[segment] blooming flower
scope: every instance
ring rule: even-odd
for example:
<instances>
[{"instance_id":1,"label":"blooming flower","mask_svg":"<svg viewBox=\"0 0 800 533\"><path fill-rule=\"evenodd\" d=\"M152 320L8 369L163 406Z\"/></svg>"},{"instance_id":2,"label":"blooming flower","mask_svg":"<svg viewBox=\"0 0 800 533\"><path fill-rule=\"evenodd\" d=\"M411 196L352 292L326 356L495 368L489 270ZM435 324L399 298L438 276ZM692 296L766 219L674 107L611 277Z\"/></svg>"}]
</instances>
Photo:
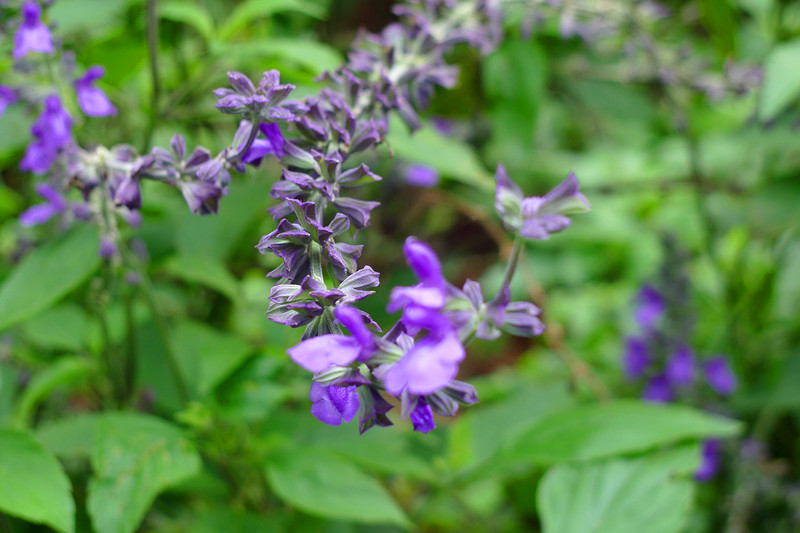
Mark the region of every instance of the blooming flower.
<instances>
[{"instance_id":1,"label":"blooming flower","mask_svg":"<svg viewBox=\"0 0 800 533\"><path fill-rule=\"evenodd\" d=\"M29 208L21 214L19 218L20 222L23 226L31 226L45 223L54 216L65 211L67 207L67 203L62 194L50 185L44 184L39 184L36 188L37 194L45 199L45 203L35 205Z\"/></svg>"},{"instance_id":2,"label":"blooming flower","mask_svg":"<svg viewBox=\"0 0 800 533\"><path fill-rule=\"evenodd\" d=\"M82 110L87 116L98 117L116 115L117 111L116 107L112 104L102 89L96 87L95 83L99 78L103 77L105 72L102 66L96 65L89 68L84 75L84 76L74 81L78 103Z\"/></svg>"},{"instance_id":3,"label":"blooming flower","mask_svg":"<svg viewBox=\"0 0 800 533\"><path fill-rule=\"evenodd\" d=\"M564 229L570 225L572 221L565 215L569 214L588 211L590 206L587 200L578 190L579 184L573 172L566 179L543 197L524 197L518 185L511 180L502 164L499 164L496 173L496 186L495 207L507 228L523 237L531 239L548 239L550 234Z\"/></svg>"},{"instance_id":4,"label":"blooming flower","mask_svg":"<svg viewBox=\"0 0 800 533\"><path fill-rule=\"evenodd\" d=\"M723 356L717 356L705 361L703 365L704 371L709 385L714 391L723 396L730 395L736 388L737 384L737 380L735 375L728 364L727 359Z\"/></svg>"},{"instance_id":5,"label":"blooming flower","mask_svg":"<svg viewBox=\"0 0 800 533\"><path fill-rule=\"evenodd\" d=\"M15 36L14 43L13 57L16 61L22 58L32 51L43 53L49 53L54 51L50 29L41 22L41 9L37 3L29 0L24 3L22 7L23 21Z\"/></svg>"},{"instance_id":6,"label":"blooming flower","mask_svg":"<svg viewBox=\"0 0 800 533\"><path fill-rule=\"evenodd\" d=\"M327 387L313 381L308 398L312 401L311 413L319 420L326 424L333 426L338 426L343 422L348 423L353 419L359 410L360 404L356 386L340 386L332 385Z\"/></svg>"},{"instance_id":7,"label":"blooming flower","mask_svg":"<svg viewBox=\"0 0 800 533\"><path fill-rule=\"evenodd\" d=\"M431 333L415 343L413 347L396 363L385 373L384 378L386 390L397 397L405 391L411 394L423 396L434 393L446 387L456 376L458 372L458 364L464 359L465 351L457 336L452 331L438 334Z\"/></svg>"}]
</instances>

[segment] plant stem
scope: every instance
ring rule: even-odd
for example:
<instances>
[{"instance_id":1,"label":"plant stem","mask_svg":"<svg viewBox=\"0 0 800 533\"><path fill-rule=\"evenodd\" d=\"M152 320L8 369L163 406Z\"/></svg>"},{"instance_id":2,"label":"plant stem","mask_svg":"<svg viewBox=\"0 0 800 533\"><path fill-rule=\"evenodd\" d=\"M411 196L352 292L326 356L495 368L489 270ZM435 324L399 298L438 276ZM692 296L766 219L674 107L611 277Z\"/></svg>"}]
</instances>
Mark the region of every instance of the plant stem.
<instances>
[{"instance_id":1,"label":"plant stem","mask_svg":"<svg viewBox=\"0 0 800 533\"><path fill-rule=\"evenodd\" d=\"M151 93L151 102L148 122L143 143L142 152L146 152L150 145L158 116L158 104L161 93L158 60L158 29L157 6L157 0L147 0L147 38L152 90Z\"/></svg>"},{"instance_id":2,"label":"plant stem","mask_svg":"<svg viewBox=\"0 0 800 533\"><path fill-rule=\"evenodd\" d=\"M511 252L509 256L500 290L504 287L510 285L517 268L522 251L524 248L524 242L521 236L516 235L513 244Z\"/></svg>"}]
</instances>

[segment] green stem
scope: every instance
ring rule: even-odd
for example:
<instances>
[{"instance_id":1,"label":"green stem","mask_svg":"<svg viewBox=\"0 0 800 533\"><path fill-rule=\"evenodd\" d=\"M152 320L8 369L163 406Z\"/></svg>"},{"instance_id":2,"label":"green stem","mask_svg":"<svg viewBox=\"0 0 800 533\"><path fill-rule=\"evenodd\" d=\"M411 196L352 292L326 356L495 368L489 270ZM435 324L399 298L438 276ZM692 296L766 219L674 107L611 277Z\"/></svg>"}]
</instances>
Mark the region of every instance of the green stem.
<instances>
[{"instance_id":1,"label":"green stem","mask_svg":"<svg viewBox=\"0 0 800 533\"><path fill-rule=\"evenodd\" d=\"M150 145L159 113L158 110L158 104L161 93L158 60L158 29L157 6L157 0L147 0L147 35L148 51L152 86L150 111L145 136L143 143L142 152L146 152Z\"/></svg>"},{"instance_id":2,"label":"green stem","mask_svg":"<svg viewBox=\"0 0 800 533\"><path fill-rule=\"evenodd\" d=\"M520 235L516 235L513 243L512 250L509 256L500 290L505 286L510 285L517 268L522 251L524 248L524 243L523 239Z\"/></svg>"},{"instance_id":3,"label":"green stem","mask_svg":"<svg viewBox=\"0 0 800 533\"><path fill-rule=\"evenodd\" d=\"M177 391L183 403L187 403L192 399L180 368L176 351L165 316L158 303L152 283L144 268L132 252L125 247L123 243L119 244L120 253L125 263L134 270L139 277L140 284L147 303L152 313L158 335L165 352L167 363L176 385Z\"/></svg>"},{"instance_id":4,"label":"green stem","mask_svg":"<svg viewBox=\"0 0 800 533\"><path fill-rule=\"evenodd\" d=\"M309 252L310 260L310 266L311 276L315 279L323 283L324 283L324 277L322 267L322 252L321 245L315 241L311 241Z\"/></svg>"}]
</instances>

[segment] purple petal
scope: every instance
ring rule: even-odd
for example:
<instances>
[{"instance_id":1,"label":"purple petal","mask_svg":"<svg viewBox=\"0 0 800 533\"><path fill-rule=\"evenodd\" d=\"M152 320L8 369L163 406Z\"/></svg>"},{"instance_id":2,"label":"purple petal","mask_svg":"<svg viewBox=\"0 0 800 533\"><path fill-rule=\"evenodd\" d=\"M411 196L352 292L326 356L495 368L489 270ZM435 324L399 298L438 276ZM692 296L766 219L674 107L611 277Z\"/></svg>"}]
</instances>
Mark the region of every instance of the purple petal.
<instances>
[{"instance_id":1,"label":"purple petal","mask_svg":"<svg viewBox=\"0 0 800 533\"><path fill-rule=\"evenodd\" d=\"M651 286L645 285L638 294L639 305L636 311L636 320L643 329L648 330L652 328L663 313L665 308L665 304L661 295Z\"/></svg>"},{"instance_id":2,"label":"purple petal","mask_svg":"<svg viewBox=\"0 0 800 533\"><path fill-rule=\"evenodd\" d=\"M334 426L339 426L343 419L345 423L352 421L358 411L360 406L359 397L356 386L348 386L344 387L333 385L325 387L313 381L308 398L313 402L311 412L315 417L324 423Z\"/></svg>"},{"instance_id":3,"label":"purple petal","mask_svg":"<svg viewBox=\"0 0 800 533\"><path fill-rule=\"evenodd\" d=\"M59 212L50 203L44 203L35 205L29 208L22 213L19 218L20 224L27 227L46 223L49 220Z\"/></svg>"},{"instance_id":4,"label":"purple petal","mask_svg":"<svg viewBox=\"0 0 800 533\"><path fill-rule=\"evenodd\" d=\"M703 366L709 386L716 392L724 397L734 392L737 386L737 379L730 367L725 356L718 356L705 361Z\"/></svg>"},{"instance_id":5,"label":"purple petal","mask_svg":"<svg viewBox=\"0 0 800 533\"><path fill-rule=\"evenodd\" d=\"M641 377L647 369L650 364L650 358L647 345L644 339L637 337L629 337L626 342L626 349L623 361L623 365L626 375L631 379L636 379Z\"/></svg>"},{"instance_id":6,"label":"purple petal","mask_svg":"<svg viewBox=\"0 0 800 533\"><path fill-rule=\"evenodd\" d=\"M290 357L299 365L312 372L320 372L327 369L332 365L341 366L348 365L357 359L361 351L361 344L354 338L336 334L327 334L305 340L296 346L288 350Z\"/></svg>"},{"instance_id":7,"label":"purple petal","mask_svg":"<svg viewBox=\"0 0 800 533\"><path fill-rule=\"evenodd\" d=\"M451 333L438 338L431 335L416 343L414 347L387 371L384 377L386 390L397 397L405 390L410 394L419 395L431 394L447 386L450 381L455 378L458 371L458 363L464 358L465 352L458 338Z\"/></svg>"},{"instance_id":8,"label":"purple petal","mask_svg":"<svg viewBox=\"0 0 800 533\"><path fill-rule=\"evenodd\" d=\"M643 399L656 403L667 403L673 401L673 394L666 376L659 374L650 380L643 394Z\"/></svg>"},{"instance_id":9,"label":"purple petal","mask_svg":"<svg viewBox=\"0 0 800 533\"><path fill-rule=\"evenodd\" d=\"M422 165L409 165L405 170L404 175L405 181L409 184L414 186L431 188L439 184L439 174L432 168Z\"/></svg>"},{"instance_id":10,"label":"purple petal","mask_svg":"<svg viewBox=\"0 0 800 533\"><path fill-rule=\"evenodd\" d=\"M420 398L416 406L410 415L414 430L426 434L435 429L436 425L434 419L433 411L424 398Z\"/></svg>"},{"instance_id":11,"label":"purple petal","mask_svg":"<svg viewBox=\"0 0 800 533\"><path fill-rule=\"evenodd\" d=\"M689 348L685 346L680 346L669 358L665 371L666 376L669 382L673 386L679 386L688 385L692 383L694 376L694 358Z\"/></svg>"},{"instance_id":12,"label":"purple petal","mask_svg":"<svg viewBox=\"0 0 800 533\"><path fill-rule=\"evenodd\" d=\"M701 464L695 472L695 480L702 482L707 482L714 478L720 466L721 454L721 441L714 439L710 439L702 442L701 453Z\"/></svg>"},{"instance_id":13,"label":"purple petal","mask_svg":"<svg viewBox=\"0 0 800 533\"><path fill-rule=\"evenodd\" d=\"M428 245L414 237L408 237L405 242L403 249L407 262L418 278L424 285L444 288L445 282L442 272L439 260L435 253Z\"/></svg>"}]
</instances>

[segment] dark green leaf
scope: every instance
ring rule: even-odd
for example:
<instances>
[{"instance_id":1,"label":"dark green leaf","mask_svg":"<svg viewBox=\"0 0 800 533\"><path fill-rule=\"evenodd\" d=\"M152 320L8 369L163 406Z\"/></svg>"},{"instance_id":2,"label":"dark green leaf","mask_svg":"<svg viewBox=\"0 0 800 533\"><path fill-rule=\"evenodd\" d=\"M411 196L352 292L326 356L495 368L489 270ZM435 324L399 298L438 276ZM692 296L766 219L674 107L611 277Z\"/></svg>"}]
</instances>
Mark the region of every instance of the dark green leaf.
<instances>
[{"instance_id":1,"label":"dark green leaf","mask_svg":"<svg viewBox=\"0 0 800 533\"><path fill-rule=\"evenodd\" d=\"M86 343L89 323L85 312L77 305L70 303L66 303L52 308L25 322L22 326L22 331L29 340L38 346L50 349L60 349L78 351L85 347Z\"/></svg>"},{"instance_id":2,"label":"dark green leaf","mask_svg":"<svg viewBox=\"0 0 800 533\"><path fill-rule=\"evenodd\" d=\"M192 26L208 43L214 39L214 22L212 17L202 4L195 2L189 3L173 1L158 4L158 17Z\"/></svg>"}]
</instances>

